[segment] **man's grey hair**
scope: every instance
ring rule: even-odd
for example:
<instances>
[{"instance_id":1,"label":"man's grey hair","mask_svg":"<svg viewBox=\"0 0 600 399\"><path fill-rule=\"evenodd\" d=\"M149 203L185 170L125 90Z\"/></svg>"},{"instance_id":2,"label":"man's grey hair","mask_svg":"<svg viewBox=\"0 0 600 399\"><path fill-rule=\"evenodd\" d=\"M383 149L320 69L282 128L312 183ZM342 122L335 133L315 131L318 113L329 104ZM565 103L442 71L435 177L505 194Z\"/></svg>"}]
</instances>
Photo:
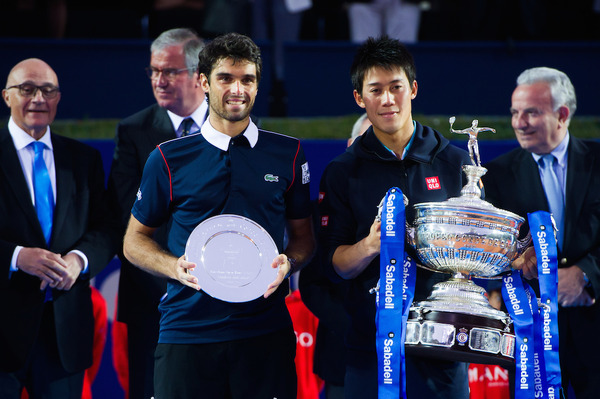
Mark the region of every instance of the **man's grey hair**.
<instances>
[{"instance_id":1,"label":"man's grey hair","mask_svg":"<svg viewBox=\"0 0 600 399\"><path fill-rule=\"evenodd\" d=\"M552 99L553 110L557 111L561 106L565 106L570 109L567 125L576 111L577 106L575 90L568 76L563 72L553 68L543 67L536 67L524 71L517 77L517 85L529 85L540 82L544 82L548 84L550 88Z\"/></svg>"},{"instance_id":2,"label":"man's grey hair","mask_svg":"<svg viewBox=\"0 0 600 399\"><path fill-rule=\"evenodd\" d=\"M368 117L366 113L364 113L357 119L353 126L351 133L351 140L354 140L365 132L361 129L363 123L367 118Z\"/></svg>"},{"instance_id":3,"label":"man's grey hair","mask_svg":"<svg viewBox=\"0 0 600 399\"><path fill-rule=\"evenodd\" d=\"M197 71L198 61L198 56L205 44L203 40L192 30L187 28L176 28L162 32L152 43L150 49L152 53L163 50L169 47L183 45L186 67L190 68L189 75L191 76Z\"/></svg>"}]
</instances>

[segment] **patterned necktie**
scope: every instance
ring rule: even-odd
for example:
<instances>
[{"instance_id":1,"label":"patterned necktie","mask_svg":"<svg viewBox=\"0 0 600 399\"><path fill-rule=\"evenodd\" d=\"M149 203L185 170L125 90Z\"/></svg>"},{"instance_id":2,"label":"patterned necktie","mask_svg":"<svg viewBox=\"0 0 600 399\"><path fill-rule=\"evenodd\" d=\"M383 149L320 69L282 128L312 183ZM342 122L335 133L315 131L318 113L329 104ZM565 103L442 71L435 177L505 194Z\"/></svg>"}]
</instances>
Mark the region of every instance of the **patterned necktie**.
<instances>
[{"instance_id":1,"label":"patterned necktie","mask_svg":"<svg viewBox=\"0 0 600 399\"><path fill-rule=\"evenodd\" d=\"M194 122L192 118L186 118L182 121L181 125L182 129L181 138L190 134L190 131Z\"/></svg>"},{"instance_id":2,"label":"patterned necktie","mask_svg":"<svg viewBox=\"0 0 600 399\"><path fill-rule=\"evenodd\" d=\"M562 248L562 244L564 235L564 218L565 202L562 189L553 166L558 160L551 154L546 154L539 159L539 163L542 170L542 182L551 213L552 213L558 229L557 238L559 248Z\"/></svg>"},{"instance_id":3,"label":"patterned necktie","mask_svg":"<svg viewBox=\"0 0 600 399\"><path fill-rule=\"evenodd\" d=\"M33 171L32 175L35 199L35 206L38 218L44 234L47 243L49 244L52 231L52 227L54 206L54 200L52 186L47 167L44 161L43 155L45 144L41 142L37 141L30 143L34 150Z\"/></svg>"}]
</instances>

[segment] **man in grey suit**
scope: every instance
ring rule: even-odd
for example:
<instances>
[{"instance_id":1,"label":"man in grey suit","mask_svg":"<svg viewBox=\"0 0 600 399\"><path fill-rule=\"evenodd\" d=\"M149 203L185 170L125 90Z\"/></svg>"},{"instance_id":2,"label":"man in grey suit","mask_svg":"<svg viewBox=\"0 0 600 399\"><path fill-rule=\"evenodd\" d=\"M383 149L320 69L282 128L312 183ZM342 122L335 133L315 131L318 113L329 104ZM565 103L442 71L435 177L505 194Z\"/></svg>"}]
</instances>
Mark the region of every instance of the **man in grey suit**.
<instances>
[{"instance_id":1,"label":"man in grey suit","mask_svg":"<svg viewBox=\"0 0 600 399\"><path fill-rule=\"evenodd\" d=\"M117 127L115 152L109 178L109 189L114 207L120 222L119 239L122 240L139 185L146 160L151 151L162 142L199 131L207 116L208 108L204 93L200 85L197 69L198 55L205 43L190 29L173 29L164 32L152 43L150 65L147 69L156 103L122 120ZM118 296L118 320L127 324L129 365L129 399L148 398L153 395L153 379L154 351L158 338L159 315L158 306L160 299L166 292L166 281L136 268L123 257L120 250L121 267ZM157 242L166 246L167 225L157 231Z\"/></svg>"},{"instance_id":2,"label":"man in grey suit","mask_svg":"<svg viewBox=\"0 0 600 399\"><path fill-rule=\"evenodd\" d=\"M517 86L513 93L511 109L513 130L521 147L499 157L486 165L488 172L483 178L487 200L496 206L527 217L527 213L541 210L550 211L554 214L558 229L559 267L558 271L559 333L559 346L563 389L572 386L577 398L597 398L600 390L600 361L600 341L596 338L600 327L600 307L596 301L600 292L600 142L578 139L569 133L569 124L576 109L575 91L567 75L556 69L541 67L524 71L517 79ZM548 168L546 159L550 160Z\"/></svg>"}]
</instances>

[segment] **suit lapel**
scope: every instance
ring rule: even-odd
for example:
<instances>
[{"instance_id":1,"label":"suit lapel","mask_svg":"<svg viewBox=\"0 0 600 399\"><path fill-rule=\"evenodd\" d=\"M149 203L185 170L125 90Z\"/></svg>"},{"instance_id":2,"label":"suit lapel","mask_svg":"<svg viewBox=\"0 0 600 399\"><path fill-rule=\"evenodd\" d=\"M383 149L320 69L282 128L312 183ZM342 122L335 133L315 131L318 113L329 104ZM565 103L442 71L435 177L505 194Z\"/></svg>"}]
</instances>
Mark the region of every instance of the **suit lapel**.
<instances>
[{"instance_id":1,"label":"suit lapel","mask_svg":"<svg viewBox=\"0 0 600 399\"><path fill-rule=\"evenodd\" d=\"M538 166L530 153L524 150L520 150L516 161L511 165L512 171L515 177L516 187L506 188L515 195L519 197L519 202L523 201L526 205L525 209L548 210L549 208L540 178ZM544 209L539 209L539 204L545 204Z\"/></svg>"},{"instance_id":2,"label":"suit lapel","mask_svg":"<svg viewBox=\"0 0 600 399\"><path fill-rule=\"evenodd\" d=\"M64 142L60 137L53 134L52 137L53 149L56 173L56 195L57 199L54 213L54 217L52 237L52 242L60 231L66 219L69 207L73 206L72 201L75 195L74 190L74 177L73 173L74 169L72 161L72 154L69 153Z\"/></svg>"},{"instance_id":3,"label":"suit lapel","mask_svg":"<svg viewBox=\"0 0 600 399\"><path fill-rule=\"evenodd\" d=\"M31 193L28 186L13 142L7 127L0 132L0 160L1 158L0 167L6 178L7 185L14 194L21 209L27 220L42 239L43 243L45 240L43 234L35 209L31 200Z\"/></svg>"},{"instance_id":4,"label":"suit lapel","mask_svg":"<svg viewBox=\"0 0 600 399\"><path fill-rule=\"evenodd\" d=\"M165 109L162 108L155 104L155 110L154 117L152 122L152 126L148 130L149 132L148 137L150 142L155 143L160 143L176 138L176 134L171 121Z\"/></svg>"},{"instance_id":5,"label":"suit lapel","mask_svg":"<svg viewBox=\"0 0 600 399\"><path fill-rule=\"evenodd\" d=\"M585 143L571 136L569 148L566 189L564 247L568 249L568 240L573 226L568 222L580 220L578 216L581 212L592 175L593 167L596 161L595 156L591 151L587 150Z\"/></svg>"}]
</instances>

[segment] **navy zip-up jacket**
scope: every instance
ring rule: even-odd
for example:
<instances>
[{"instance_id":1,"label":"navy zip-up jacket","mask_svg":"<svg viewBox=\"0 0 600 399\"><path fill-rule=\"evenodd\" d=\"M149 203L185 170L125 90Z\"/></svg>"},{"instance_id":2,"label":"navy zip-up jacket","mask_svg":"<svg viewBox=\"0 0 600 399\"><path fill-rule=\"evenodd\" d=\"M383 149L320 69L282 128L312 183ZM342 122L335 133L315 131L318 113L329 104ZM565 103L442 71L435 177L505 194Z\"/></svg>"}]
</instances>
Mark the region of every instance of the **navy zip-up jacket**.
<instances>
[{"instance_id":1,"label":"navy zip-up jacket","mask_svg":"<svg viewBox=\"0 0 600 399\"><path fill-rule=\"evenodd\" d=\"M337 157L327 166L320 184L321 243L325 259L322 263L331 279L339 279L333 268L331 261L336 248L341 245L352 245L367 236L378 211L377 207L389 188L398 186L410 201L406 209L407 221L412 224L414 216L413 205L424 202L439 202L458 196L467 179L462 172L462 164L471 164L468 153L454 146L437 131L416 122L413 142L403 160L399 160L378 140L371 127L342 154ZM375 351L375 316L376 312L375 295L368 292L376 286L379 276L379 256L377 256L362 273L350 281L350 287L345 303L352 324L347 339L347 347L362 350ZM448 275L418 268L415 301L423 300L430 294L433 284L448 279Z\"/></svg>"}]
</instances>

